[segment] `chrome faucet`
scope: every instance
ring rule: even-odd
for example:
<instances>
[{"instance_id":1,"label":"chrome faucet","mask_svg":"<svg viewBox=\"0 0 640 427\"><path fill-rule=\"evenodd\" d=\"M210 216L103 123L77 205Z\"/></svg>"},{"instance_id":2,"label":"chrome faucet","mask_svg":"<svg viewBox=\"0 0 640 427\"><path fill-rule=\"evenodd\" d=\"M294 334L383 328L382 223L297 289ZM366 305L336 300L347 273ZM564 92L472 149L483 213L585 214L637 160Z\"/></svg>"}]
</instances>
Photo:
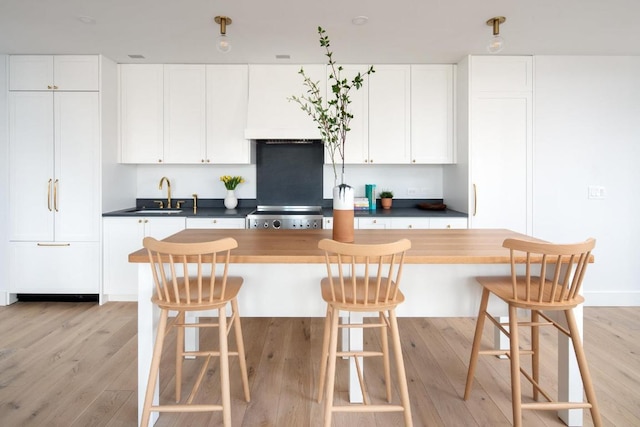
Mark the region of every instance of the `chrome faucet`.
<instances>
[{"instance_id":1,"label":"chrome faucet","mask_svg":"<svg viewBox=\"0 0 640 427\"><path fill-rule=\"evenodd\" d=\"M159 189L162 190L163 188L163 182L165 182L166 180L167 186L167 204L166 208L171 209L171 185L169 179L166 177L162 177L159 183Z\"/></svg>"}]
</instances>

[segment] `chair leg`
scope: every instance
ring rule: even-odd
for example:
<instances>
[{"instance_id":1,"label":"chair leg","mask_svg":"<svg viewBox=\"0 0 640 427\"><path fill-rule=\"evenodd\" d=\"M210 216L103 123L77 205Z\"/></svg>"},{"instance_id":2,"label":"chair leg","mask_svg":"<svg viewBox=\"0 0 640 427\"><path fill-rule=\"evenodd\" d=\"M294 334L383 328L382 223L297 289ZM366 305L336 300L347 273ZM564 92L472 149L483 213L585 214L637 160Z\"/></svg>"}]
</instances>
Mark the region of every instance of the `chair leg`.
<instances>
[{"instance_id":1,"label":"chair leg","mask_svg":"<svg viewBox=\"0 0 640 427\"><path fill-rule=\"evenodd\" d=\"M228 357L227 326L226 309L224 306L218 309L219 335L220 366L222 410L223 416L223 423L224 427L231 427L230 394L229 366Z\"/></svg>"},{"instance_id":2,"label":"chair leg","mask_svg":"<svg viewBox=\"0 0 640 427\"><path fill-rule=\"evenodd\" d=\"M539 385L539 367L540 355L539 348L540 350L539 339L539 331L540 327L535 325L539 320L539 312L536 310L531 310L531 337L532 361L531 359L532 367L532 377L535 382ZM537 388L533 385L533 400L536 401L539 399L539 392Z\"/></svg>"},{"instance_id":3,"label":"chair leg","mask_svg":"<svg viewBox=\"0 0 640 427\"><path fill-rule=\"evenodd\" d=\"M468 400L473 382L479 354L480 346L482 339L485 318L490 292L485 288L483 288L479 311L478 313L474 337L470 359L464 395L464 400Z\"/></svg>"},{"instance_id":4,"label":"chair leg","mask_svg":"<svg viewBox=\"0 0 640 427\"><path fill-rule=\"evenodd\" d=\"M382 311L379 314L379 319L382 325L380 329L381 329L381 341L383 356L383 362L385 378L386 388L386 392L387 400L390 404L392 399L391 392L391 387L390 368L389 355L388 336L385 315Z\"/></svg>"},{"instance_id":5,"label":"chair leg","mask_svg":"<svg viewBox=\"0 0 640 427\"><path fill-rule=\"evenodd\" d=\"M331 427L335 379L337 349L339 318L339 311L331 309L328 314L330 314L330 337L328 361L325 403L324 414L324 427Z\"/></svg>"},{"instance_id":6,"label":"chair leg","mask_svg":"<svg viewBox=\"0 0 640 427\"><path fill-rule=\"evenodd\" d=\"M184 327L178 325L185 324L185 312L178 312L176 319L177 328L176 341L176 351L175 370L176 374L175 383L175 395L176 403L180 401L181 397L182 373L184 353L184 348L185 332Z\"/></svg>"},{"instance_id":7,"label":"chair leg","mask_svg":"<svg viewBox=\"0 0 640 427\"><path fill-rule=\"evenodd\" d=\"M412 418L405 367L404 366L403 357L395 309L391 309L389 312L389 316L391 332L391 336L393 345L399 384L399 388L401 399L401 403L404 409L404 419L406 427L413 427Z\"/></svg>"},{"instance_id":8,"label":"chair leg","mask_svg":"<svg viewBox=\"0 0 640 427\"><path fill-rule=\"evenodd\" d=\"M141 427L147 427L149 423L150 414L153 403L153 397L157 382L161 356L165 337L168 314L167 310L162 309L160 315L160 320L157 332L148 380L141 420Z\"/></svg>"},{"instance_id":9,"label":"chair leg","mask_svg":"<svg viewBox=\"0 0 640 427\"><path fill-rule=\"evenodd\" d=\"M250 393L248 381L248 374L245 353L241 323L237 300L236 298L231 301L232 310L234 317L234 327L236 344L237 348L242 380L244 393L246 402L250 402Z\"/></svg>"},{"instance_id":10,"label":"chair leg","mask_svg":"<svg viewBox=\"0 0 640 427\"><path fill-rule=\"evenodd\" d=\"M509 324L510 346L511 381L512 395L513 421L514 427L520 427L522 422L521 392L520 369L520 362L519 341L518 330L517 307L509 305Z\"/></svg>"},{"instance_id":11,"label":"chair leg","mask_svg":"<svg viewBox=\"0 0 640 427\"><path fill-rule=\"evenodd\" d=\"M595 390L591 378L590 372L587 364L586 357L575 318L572 308L568 310L565 310L565 314L571 336L571 338L575 352L587 400L591 405L590 411L592 416L593 422L595 427L599 427L602 426L602 421L595 394Z\"/></svg>"},{"instance_id":12,"label":"chair leg","mask_svg":"<svg viewBox=\"0 0 640 427\"><path fill-rule=\"evenodd\" d=\"M319 380L318 391L318 404L322 401L326 376L326 372L328 359L329 345L329 341L331 328L331 324L332 310L330 305L327 305L327 308L324 325L323 339L321 359L320 364Z\"/></svg>"}]
</instances>

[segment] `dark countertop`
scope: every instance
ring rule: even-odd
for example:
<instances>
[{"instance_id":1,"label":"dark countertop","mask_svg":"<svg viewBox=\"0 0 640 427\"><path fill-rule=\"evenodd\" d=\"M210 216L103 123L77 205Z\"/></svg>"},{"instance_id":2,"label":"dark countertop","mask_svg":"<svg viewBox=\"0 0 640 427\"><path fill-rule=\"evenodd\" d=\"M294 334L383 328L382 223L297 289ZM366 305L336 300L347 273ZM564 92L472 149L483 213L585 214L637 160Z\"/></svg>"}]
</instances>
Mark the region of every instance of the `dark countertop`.
<instances>
[{"instance_id":1,"label":"dark countertop","mask_svg":"<svg viewBox=\"0 0 640 427\"><path fill-rule=\"evenodd\" d=\"M198 201L197 213L193 214L192 201L187 199L180 213L163 213L161 209L156 209L152 199L137 199L134 207L103 213L102 217L179 217L202 218L214 217L223 218L244 218L256 208L255 200L240 200L237 208L230 210L225 208L222 199L203 199ZM355 210L355 217L365 218L370 217L446 217L457 217L468 218L467 214L449 209L441 210L425 210L417 208L418 203L424 202L424 200L394 199L394 206L387 210L381 208L378 203L376 210ZM330 200L323 208L323 215L330 218L333 214ZM157 210L157 213L134 213L135 209ZM438 201L428 200L429 203L438 203Z\"/></svg>"}]
</instances>

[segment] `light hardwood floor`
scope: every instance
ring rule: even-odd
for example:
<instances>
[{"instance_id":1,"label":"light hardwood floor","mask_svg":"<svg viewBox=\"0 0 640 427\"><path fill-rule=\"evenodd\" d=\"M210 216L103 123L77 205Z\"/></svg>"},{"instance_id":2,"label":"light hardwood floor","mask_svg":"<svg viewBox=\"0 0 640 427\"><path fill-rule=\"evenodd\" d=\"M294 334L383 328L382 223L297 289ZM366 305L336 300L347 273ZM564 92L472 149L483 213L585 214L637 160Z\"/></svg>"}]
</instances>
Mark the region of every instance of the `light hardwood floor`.
<instances>
[{"instance_id":1,"label":"light hardwood floor","mask_svg":"<svg viewBox=\"0 0 640 427\"><path fill-rule=\"evenodd\" d=\"M0 309L0 426L136 426L136 303L109 303L102 306L92 303L21 302ZM491 357L481 357L471 399L464 403L462 396L475 318L400 318L400 327L415 426L510 426L511 414L508 362ZM243 318L252 399L249 404L243 401L237 361L231 363L233 426L319 426L322 420L322 409L315 396L323 324L320 318ZM640 426L640 308L587 308L585 312L585 346L605 424L612 426ZM333 426L389 426L402 425L399 415L359 415L337 414ZM220 413L199 415L163 414L156 426L220 426ZM373 401L384 395L380 362L369 362L367 366L367 380ZM543 334L543 343L549 343L543 364L542 378L555 378L555 334ZM531 426L563 426L554 414L525 411L524 424ZM210 369L208 386L200 396L204 399L219 400L217 363ZM345 363L340 360L337 385L339 399L346 399ZM174 377L163 375L161 399L171 399ZM167 373L175 357L170 344L162 368ZM184 376L187 382L196 370L196 362L188 361ZM377 345L378 335L367 334L364 341ZM589 414L585 410L585 425L592 425ZM202 341L213 339L213 335L203 335Z\"/></svg>"}]
</instances>

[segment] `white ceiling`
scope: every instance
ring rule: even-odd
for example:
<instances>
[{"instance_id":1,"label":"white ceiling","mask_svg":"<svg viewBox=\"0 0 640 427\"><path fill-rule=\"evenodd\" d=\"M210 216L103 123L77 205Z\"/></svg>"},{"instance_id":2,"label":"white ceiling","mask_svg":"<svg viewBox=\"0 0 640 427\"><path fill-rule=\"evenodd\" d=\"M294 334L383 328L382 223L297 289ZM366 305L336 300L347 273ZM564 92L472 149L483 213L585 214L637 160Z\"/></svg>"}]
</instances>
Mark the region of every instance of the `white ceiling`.
<instances>
[{"instance_id":1,"label":"white ceiling","mask_svg":"<svg viewBox=\"0 0 640 427\"><path fill-rule=\"evenodd\" d=\"M467 54L486 54L486 45L492 33L485 22L493 16L502 15L508 19L500 31L506 46L500 54L640 55L640 0L397 0L393 1L369 0L0 0L0 53L61 54L71 53L86 54L100 53L120 63L301 63L324 62L324 51L318 46L317 26L324 26L331 41L335 60L340 63L455 63ZM226 29L233 42L233 50L225 55L215 50L214 41L220 27L212 21L215 15L228 15L234 22ZM351 18L363 14L370 19L365 26L352 25ZM77 19L84 16L95 19L95 23L86 24ZM290 54L290 60L276 60L275 55ZM130 59L128 54L142 54L146 59Z\"/></svg>"}]
</instances>

